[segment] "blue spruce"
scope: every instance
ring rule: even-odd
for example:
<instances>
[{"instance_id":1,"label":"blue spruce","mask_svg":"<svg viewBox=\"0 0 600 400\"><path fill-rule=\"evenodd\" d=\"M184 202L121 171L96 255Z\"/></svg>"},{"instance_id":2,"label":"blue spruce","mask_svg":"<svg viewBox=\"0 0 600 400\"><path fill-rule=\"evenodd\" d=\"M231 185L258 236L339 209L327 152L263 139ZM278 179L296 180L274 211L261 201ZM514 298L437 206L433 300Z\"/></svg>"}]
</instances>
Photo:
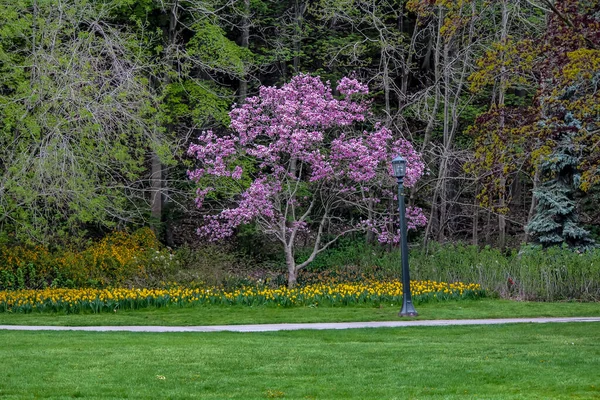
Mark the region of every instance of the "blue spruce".
<instances>
[{"instance_id":1,"label":"blue spruce","mask_svg":"<svg viewBox=\"0 0 600 400\"><path fill-rule=\"evenodd\" d=\"M584 250L594 246L594 242L589 232L579 224L577 209L577 199L580 176L578 169L579 161L579 151L574 141L574 135L573 131L577 129L577 122L568 114L564 116L565 124L557 135L556 145L552 154L543 161L540 166L542 174L546 180L533 194L537 201L536 215L532 219L526 228L535 243L540 244L544 247L560 245L566 245L572 248Z\"/></svg>"}]
</instances>

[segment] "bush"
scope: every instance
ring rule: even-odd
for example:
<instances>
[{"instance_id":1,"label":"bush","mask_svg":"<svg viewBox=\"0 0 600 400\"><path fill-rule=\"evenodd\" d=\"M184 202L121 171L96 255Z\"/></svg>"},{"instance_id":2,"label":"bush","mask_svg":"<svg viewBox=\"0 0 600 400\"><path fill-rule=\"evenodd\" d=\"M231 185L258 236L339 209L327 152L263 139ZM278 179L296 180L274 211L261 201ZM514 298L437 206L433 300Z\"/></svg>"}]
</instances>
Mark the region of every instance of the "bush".
<instances>
[{"instance_id":1,"label":"bush","mask_svg":"<svg viewBox=\"0 0 600 400\"><path fill-rule=\"evenodd\" d=\"M546 249L533 246L525 246L518 252L514 251L509 254L504 254L498 250L489 248L480 249L474 246L452 245L435 245L433 249L413 251L411 259L411 269L417 279L440 279L438 280L476 282L489 292L494 292L502 297L529 300L555 301L564 300L600 301L600 248L584 252L579 252L564 248L557 247Z\"/></svg>"},{"instance_id":2,"label":"bush","mask_svg":"<svg viewBox=\"0 0 600 400\"><path fill-rule=\"evenodd\" d=\"M585 301L600 301L600 248L584 252L572 251L566 248L555 247L544 250L538 247L524 247L514 261L517 266L515 278L520 293L523 297L550 301L554 300L577 299Z\"/></svg>"},{"instance_id":3,"label":"bush","mask_svg":"<svg viewBox=\"0 0 600 400\"><path fill-rule=\"evenodd\" d=\"M55 273L52 260L52 256L45 247L38 246L0 246L0 289L11 289L42 288L48 286L48 277L52 277Z\"/></svg>"},{"instance_id":4,"label":"bush","mask_svg":"<svg viewBox=\"0 0 600 400\"><path fill-rule=\"evenodd\" d=\"M172 253L161 247L153 232L147 228L142 228L130 234L126 232L113 232L99 241L90 243L84 250L68 249L58 249L52 252L42 246L0 246L0 289L35 289L49 287L102 287L123 285L146 278L158 268L164 268L165 260L172 261Z\"/></svg>"},{"instance_id":5,"label":"bush","mask_svg":"<svg viewBox=\"0 0 600 400\"><path fill-rule=\"evenodd\" d=\"M368 244L363 240L359 240L342 237L331 247L322 253L318 254L314 261L306 267L306 271L317 272L349 266L359 267L363 270L368 270L373 267L382 268L389 272L393 272L395 268L399 268L399 253L395 251L388 252L385 247L378 244ZM313 249L300 249L296 255L296 262L303 262ZM285 261L282 257L281 262L285 266Z\"/></svg>"},{"instance_id":6,"label":"bush","mask_svg":"<svg viewBox=\"0 0 600 400\"><path fill-rule=\"evenodd\" d=\"M252 263L242 256L227 251L223 248L212 244L207 244L197 248L186 246L174 251L161 245L151 229L143 228L132 233L122 232L114 232L95 242L91 242L81 250L71 249L57 249L51 252L45 247L7 246L0 246L0 290L40 289L45 288L83 288L134 287L156 288L168 286L176 283L193 287L201 285L224 286L232 287L250 283L257 279L266 277Z\"/></svg>"},{"instance_id":7,"label":"bush","mask_svg":"<svg viewBox=\"0 0 600 400\"><path fill-rule=\"evenodd\" d=\"M203 284L211 286L222 285L235 285L236 277L240 272L244 265L243 258L235 254L225 251L219 246L212 244L206 244L201 247L195 248L188 246L184 246L178 249L175 253L176 266L179 268L170 275L170 280L177 283L192 286L202 285Z\"/></svg>"},{"instance_id":8,"label":"bush","mask_svg":"<svg viewBox=\"0 0 600 400\"><path fill-rule=\"evenodd\" d=\"M487 247L482 249L476 246L459 244L451 244L443 245L434 243L427 249L417 249L411 252L410 263L414 276L423 279L446 280L452 282L464 279L470 282L477 282L486 290L504 296L509 295L506 290L507 283L512 274L511 255L505 255L497 249Z\"/></svg>"},{"instance_id":9,"label":"bush","mask_svg":"<svg viewBox=\"0 0 600 400\"><path fill-rule=\"evenodd\" d=\"M206 244L196 248L185 246L175 251L162 247L150 229L144 228L132 233L115 232L79 251L71 249L59 249L52 252L40 246L12 246L0 245L0 290L55 288L75 288L134 287L159 288L177 284L189 287L214 286L233 288L260 282L272 286L282 286L286 281L284 260L259 264L255 260L213 244ZM478 283L488 293L507 298L550 301L565 300L600 301L600 248L581 253L564 248L545 249L529 246L507 253L489 247L483 248L461 244L433 244L427 248L413 247L410 252L411 279L450 282ZM390 251L377 244L367 244L363 241L344 239L334 247L320 254L308 268L300 273L297 281L301 284L312 284L333 281L358 282L370 279L390 281L401 277L400 252L396 249ZM300 260L305 254L299 252L297 256Z\"/></svg>"},{"instance_id":10,"label":"bush","mask_svg":"<svg viewBox=\"0 0 600 400\"><path fill-rule=\"evenodd\" d=\"M600 301L600 248L584 252L573 251L567 248L556 247L545 250L540 247L524 246L519 252L513 251L506 253L490 247L480 248L476 246L461 244L446 244L432 243L428 248L414 247L410 250L409 264L412 279L452 282L464 282L479 283L486 292L507 298L550 301L567 300ZM320 254L309 268L298 277L300 281L312 282L316 280L344 274L351 280L355 277L368 276L375 276L379 279L388 279L400 277L401 273L400 251L396 249L390 252L376 244L371 245L360 241L352 241L346 240L329 250Z\"/></svg>"}]
</instances>

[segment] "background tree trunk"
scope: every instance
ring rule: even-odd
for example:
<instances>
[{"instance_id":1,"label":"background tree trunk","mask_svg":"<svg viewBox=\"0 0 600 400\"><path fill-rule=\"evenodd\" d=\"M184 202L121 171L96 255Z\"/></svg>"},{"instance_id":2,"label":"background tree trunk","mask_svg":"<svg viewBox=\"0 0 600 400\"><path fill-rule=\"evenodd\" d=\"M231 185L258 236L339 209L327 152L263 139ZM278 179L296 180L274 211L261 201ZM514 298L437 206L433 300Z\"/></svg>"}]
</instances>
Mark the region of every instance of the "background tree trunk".
<instances>
[{"instance_id":1,"label":"background tree trunk","mask_svg":"<svg viewBox=\"0 0 600 400\"><path fill-rule=\"evenodd\" d=\"M241 24L241 31L240 46L245 49L249 49L250 27L250 0L243 0L244 9ZM248 90L248 75L246 71L244 71L244 76L241 77L239 84L238 103L243 104L247 96Z\"/></svg>"},{"instance_id":2,"label":"background tree trunk","mask_svg":"<svg viewBox=\"0 0 600 400\"><path fill-rule=\"evenodd\" d=\"M507 178L503 176L500 183L501 192L499 196L498 203L499 212L498 213L498 247L503 250L506 245L506 212L505 210L507 206L505 192L507 188ZM501 63L502 63L500 76L499 91L498 96L499 122L500 137L505 137L505 96L507 88L507 73L505 65L506 52L504 49L501 55ZM507 3L508 0L502 0L502 12L501 35L500 40L505 49L508 37L508 19L509 15Z\"/></svg>"}]
</instances>

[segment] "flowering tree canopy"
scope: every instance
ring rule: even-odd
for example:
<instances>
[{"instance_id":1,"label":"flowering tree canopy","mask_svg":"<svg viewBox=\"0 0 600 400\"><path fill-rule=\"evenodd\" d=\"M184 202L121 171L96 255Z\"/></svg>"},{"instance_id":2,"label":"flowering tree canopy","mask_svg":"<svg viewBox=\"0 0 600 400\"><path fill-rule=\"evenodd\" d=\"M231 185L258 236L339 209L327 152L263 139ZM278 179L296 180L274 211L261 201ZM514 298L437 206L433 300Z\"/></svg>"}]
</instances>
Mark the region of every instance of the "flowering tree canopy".
<instances>
[{"instance_id":1,"label":"flowering tree canopy","mask_svg":"<svg viewBox=\"0 0 600 400\"><path fill-rule=\"evenodd\" d=\"M372 131L358 131L354 125L365 121L368 110L368 102L358 99L369 92L367 86L347 77L340 80L337 90L343 98L335 99L330 88L317 77L299 75L281 87L261 87L259 95L247 99L246 103L233 109L230 114L233 134L220 137L210 131L204 132L187 151L201 162L200 168L188 172L190 179L202 183L197 190L196 206L202 207L206 196L215 189L205 183L213 179L229 179L240 183L240 193L234 200L234 207L220 209L218 213L205 216L205 223L197 232L214 240L230 237L239 225L254 222L264 232L278 239L284 246L288 268L290 287L295 284L297 271L312 261L316 255L345 234L355 231L373 231L382 242L397 241L398 237L387 203L394 200L395 181L392 176L391 159L399 154L407 159L407 172L404 182L407 187L413 186L424 172L424 163L410 143L402 138L394 141L391 130L377 124ZM298 264L294 258L294 251L299 234L311 239L313 250L308 258ZM409 207L407 211L408 227L413 229L427 223L421 209ZM252 171L244 171L241 159L252 160ZM247 178L251 184L245 186L241 184Z\"/></svg>"}]
</instances>

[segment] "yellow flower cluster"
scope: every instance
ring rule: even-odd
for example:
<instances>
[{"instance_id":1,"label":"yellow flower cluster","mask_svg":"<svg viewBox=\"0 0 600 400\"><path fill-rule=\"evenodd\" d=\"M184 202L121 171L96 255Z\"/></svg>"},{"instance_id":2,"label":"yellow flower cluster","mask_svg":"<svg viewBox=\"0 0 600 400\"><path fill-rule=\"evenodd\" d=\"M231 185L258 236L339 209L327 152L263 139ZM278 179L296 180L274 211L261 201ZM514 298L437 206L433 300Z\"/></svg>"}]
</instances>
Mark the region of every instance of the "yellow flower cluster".
<instances>
[{"instance_id":1,"label":"yellow flower cluster","mask_svg":"<svg viewBox=\"0 0 600 400\"><path fill-rule=\"evenodd\" d=\"M107 268L111 262L116 262L119 267L124 267L133 262L145 248L159 248L159 243L151 229L147 228L142 228L131 234L121 231L115 231L90 247L86 251L86 255L90 260L92 265L96 265L102 269Z\"/></svg>"},{"instance_id":2,"label":"yellow flower cluster","mask_svg":"<svg viewBox=\"0 0 600 400\"><path fill-rule=\"evenodd\" d=\"M157 254L169 256L169 251L160 250L161 246L151 229L143 228L131 233L117 231L107 235L100 241L90 243L83 249L62 248L51 252L43 246L12 246L0 245L0 288L15 289L42 287L46 285L77 286L89 285L92 281L99 285L121 285L133 278L146 278L148 266L152 264Z\"/></svg>"},{"instance_id":3,"label":"yellow flower cluster","mask_svg":"<svg viewBox=\"0 0 600 400\"><path fill-rule=\"evenodd\" d=\"M399 302L402 297L402 283L397 280L386 281L368 280L363 282L345 283L318 283L292 289L286 287L270 288L263 286L247 286L232 290L214 287L210 288L191 288L175 287L164 289L127 289L123 288L103 289L59 289L0 291L0 311L24 312L37 311L91 312L114 311L118 309L133 309L174 305L198 304L253 305L278 305L283 306L306 305L326 305L377 304L384 302ZM438 300L480 297L484 294L479 284L449 283L430 281L411 281L412 298L417 302L432 300Z\"/></svg>"},{"instance_id":4,"label":"yellow flower cluster","mask_svg":"<svg viewBox=\"0 0 600 400\"><path fill-rule=\"evenodd\" d=\"M15 264L19 265L26 261L32 260L35 261L40 257L47 253L46 249L40 246L35 246L30 248L26 248L21 246L14 246L16 247L8 248L4 247L0 249L0 253L2 256L2 258L6 264Z\"/></svg>"}]
</instances>

